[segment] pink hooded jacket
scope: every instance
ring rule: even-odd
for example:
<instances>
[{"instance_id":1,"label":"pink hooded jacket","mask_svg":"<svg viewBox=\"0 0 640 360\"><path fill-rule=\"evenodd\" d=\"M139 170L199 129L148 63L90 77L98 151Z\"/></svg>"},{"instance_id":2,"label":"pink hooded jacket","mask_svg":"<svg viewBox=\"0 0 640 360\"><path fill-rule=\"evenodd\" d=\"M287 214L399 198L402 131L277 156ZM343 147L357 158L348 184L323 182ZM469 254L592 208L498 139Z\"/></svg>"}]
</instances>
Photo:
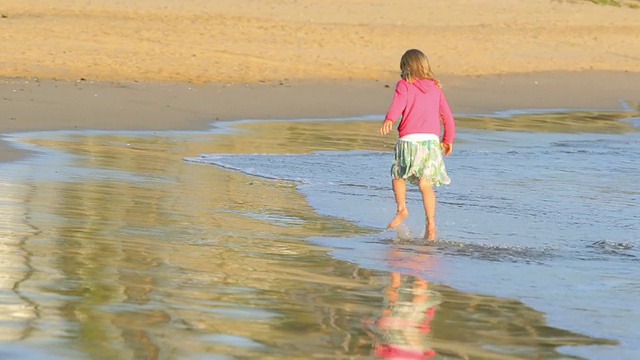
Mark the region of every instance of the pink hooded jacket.
<instances>
[{"instance_id":1,"label":"pink hooded jacket","mask_svg":"<svg viewBox=\"0 0 640 360\"><path fill-rule=\"evenodd\" d=\"M391 120L395 122L398 117L402 115L398 129L400 137L411 134L421 133L426 134L434 134L440 137L441 133L441 127L440 120L441 118L444 129L441 140L444 143L452 144L455 136L455 121L442 89L437 86L434 80L428 79L421 79L408 83L404 78L397 82L395 91L391 106L386 114L385 119Z\"/></svg>"}]
</instances>

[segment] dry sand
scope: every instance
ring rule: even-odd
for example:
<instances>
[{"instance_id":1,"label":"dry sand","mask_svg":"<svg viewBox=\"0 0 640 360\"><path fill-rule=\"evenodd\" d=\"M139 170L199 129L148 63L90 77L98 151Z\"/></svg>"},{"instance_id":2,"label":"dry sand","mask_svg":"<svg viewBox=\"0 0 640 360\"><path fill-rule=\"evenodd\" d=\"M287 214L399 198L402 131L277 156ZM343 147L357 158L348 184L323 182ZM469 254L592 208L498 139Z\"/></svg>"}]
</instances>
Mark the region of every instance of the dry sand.
<instances>
[{"instance_id":1,"label":"dry sand","mask_svg":"<svg viewBox=\"0 0 640 360\"><path fill-rule=\"evenodd\" d=\"M205 128L211 120L238 118L280 118L348 116L383 113L388 105L402 52L413 46L427 51L456 113L483 112L504 108L585 107L617 108L619 99L638 100L640 84L640 9L596 5L587 2L488 0L406 1L398 2L367 0L241 0L232 2L219 0L0 0L0 42L4 50L0 65L0 132L70 128L124 129L172 129ZM0 160L13 159L19 154L2 146Z\"/></svg>"},{"instance_id":2,"label":"dry sand","mask_svg":"<svg viewBox=\"0 0 640 360\"><path fill-rule=\"evenodd\" d=\"M71 79L86 78L111 80L221 82L251 82L263 80L334 79L356 78L377 79L396 75L399 56L409 47L421 48L430 54L437 74L476 75L518 73L538 71L623 70L640 72L640 9L597 5L587 2L565 2L549 0L448 0L434 1L412 0L395 1L367 0L68 0L1 0L0 42L4 48L0 76Z\"/></svg>"}]
</instances>

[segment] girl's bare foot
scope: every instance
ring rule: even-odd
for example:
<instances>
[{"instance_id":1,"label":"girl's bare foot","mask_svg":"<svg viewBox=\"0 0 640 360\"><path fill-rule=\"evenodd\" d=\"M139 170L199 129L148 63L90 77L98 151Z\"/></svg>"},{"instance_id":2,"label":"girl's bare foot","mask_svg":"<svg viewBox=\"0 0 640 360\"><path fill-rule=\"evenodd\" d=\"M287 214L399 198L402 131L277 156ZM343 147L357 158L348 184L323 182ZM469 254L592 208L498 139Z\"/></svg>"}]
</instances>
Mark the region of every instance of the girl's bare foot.
<instances>
[{"instance_id":1,"label":"girl's bare foot","mask_svg":"<svg viewBox=\"0 0 640 360\"><path fill-rule=\"evenodd\" d=\"M404 219L409 215L407 208L400 210L399 209L395 216L388 225L388 228L394 228L401 224Z\"/></svg>"},{"instance_id":2,"label":"girl's bare foot","mask_svg":"<svg viewBox=\"0 0 640 360\"><path fill-rule=\"evenodd\" d=\"M427 240L434 241L436 240L436 229L435 224L431 223L430 222L427 226L424 238Z\"/></svg>"}]
</instances>

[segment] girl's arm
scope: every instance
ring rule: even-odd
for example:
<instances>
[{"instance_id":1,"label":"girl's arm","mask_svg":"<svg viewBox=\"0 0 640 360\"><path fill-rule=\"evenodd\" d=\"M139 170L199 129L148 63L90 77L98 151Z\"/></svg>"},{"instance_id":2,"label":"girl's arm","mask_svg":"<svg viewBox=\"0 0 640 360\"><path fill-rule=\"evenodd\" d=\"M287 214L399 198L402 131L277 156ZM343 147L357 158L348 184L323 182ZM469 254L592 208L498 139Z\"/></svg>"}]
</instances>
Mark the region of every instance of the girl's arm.
<instances>
[{"instance_id":1,"label":"girl's arm","mask_svg":"<svg viewBox=\"0 0 640 360\"><path fill-rule=\"evenodd\" d=\"M407 105L408 91L407 85L405 81L401 80L397 82L392 102L385 116L385 120L390 120L394 122L402 113Z\"/></svg>"},{"instance_id":2,"label":"girl's arm","mask_svg":"<svg viewBox=\"0 0 640 360\"><path fill-rule=\"evenodd\" d=\"M455 125L455 121L449 105L445 96L442 92L440 99L439 111L443 124L444 130L442 140L441 142L443 143L452 145L454 141L456 129Z\"/></svg>"},{"instance_id":3,"label":"girl's arm","mask_svg":"<svg viewBox=\"0 0 640 360\"><path fill-rule=\"evenodd\" d=\"M385 120L379 130L381 135L386 135L392 130L393 124L397 118L401 115L405 108L406 107L408 90L407 85L404 81L401 80L397 82L392 102L385 116Z\"/></svg>"}]
</instances>

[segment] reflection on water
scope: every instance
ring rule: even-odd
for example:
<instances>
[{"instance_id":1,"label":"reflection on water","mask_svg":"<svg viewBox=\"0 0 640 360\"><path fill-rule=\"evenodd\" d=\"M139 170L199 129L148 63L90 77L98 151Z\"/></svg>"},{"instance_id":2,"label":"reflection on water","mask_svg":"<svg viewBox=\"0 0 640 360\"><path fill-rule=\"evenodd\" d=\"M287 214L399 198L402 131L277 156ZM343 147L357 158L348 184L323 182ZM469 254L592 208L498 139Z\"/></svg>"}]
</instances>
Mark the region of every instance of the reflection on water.
<instances>
[{"instance_id":1,"label":"reflection on water","mask_svg":"<svg viewBox=\"0 0 640 360\"><path fill-rule=\"evenodd\" d=\"M632 124L626 121L620 121L629 117L638 116L638 111L618 112L608 112L582 111L580 112L551 112L527 113L513 113L507 112L502 116L463 117L457 118L457 125L465 128L491 130L526 131L573 133L582 132L605 133L620 133L637 131Z\"/></svg>"},{"instance_id":2,"label":"reflection on water","mask_svg":"<svg viewBox=\"0 0 640 360\"><path fill-rule=\"evenodd\" d=\"M255 177L219 168L185 163L182 158L201 153L305 153L320 149L388 149L389 142L374 136L378 122L363 121L242 123L237 131L144 133L62 132L24 135L20 142L53 150L15 163L0 165L0 270L0 341L43 351L51 358L246 358L329 358L391 356L400 351L464 358L564 358L557 346L611 343L547 326L542 314L517 301L461 292L407 272L372 271L331 257L326 250L304 240L313 237L351 237L377 231L334 217L317 214L292 183ZM387 261L414 264L424 270L438 260L436 255L391 249ZM27 354L20 348L0 345L0 354ZM254 129L260 130L260 141L247 144Z\"/></svg>"},{"instance_id":3,"label":"reflection on water","mask_svg":"<svg viewBox=\"0 0 640 360\"><path fill-rule=\"evenodd\" d=\"M404 274L392 270L390 274L390 282L385 292L384 308L375 322L377 332L373 332L373 354L378 357L402 359L425 359L436 355L436 351L432 348L431 329L431 322L435 315L437 307L440 303L439 294L431 289L430 285L423 277ZM434 260L428 253L403 255L399 249L392 249L388 260L391 265L395 264L421 272L428 271Z\"/></svg>"},{"instance_id":4,"label":"reflection on water","mask_svg":"<svg viewBox=\"0 0 640 360\"><path fill-rule=\"evenodd\" d=\"M37 321L32 321L32 329L3 323L2 332L8 339L35 343L52 340L69 343L63 347L92 358L155 358L163 354L178 358L197 357L201 354L270 355L322 351L324 345L318 339L344 338L344 330L330 324L333 314L343 309L341 297L358 297L358 290L369 282L354 265L332 261L324 251L302 241L307 234L329 233L337 235L362 231L340 220L316 216L289 184L256 180L239 174L208 167L185 168L180 156L168 160L162 150L153 158L147 149L122 156L105 146L101 155L98 136L80 136L60 142L77 154L86 153L92 157L73 157L55 164L22 162L16 175L16 184L2 208L2 214L24 214L6 227L24 228L25 234L15 234L15 245L3 252L3 258L19 253L6 273L14 277L5 283L4 291L15 294L12 307L38 309ZM328 288L343 294L324 302ZM42 178L41 173L58 171L58 177ZM271 221L273 217L296 220L283 223ZM147 148L157 147L159 139L151 139ZM165 138L167 151L173 142Z\"/></svg>"},{"instance_id":5,"label":"reflection on water","mask_svg":"<svg viewBox=\"0 0 640 360\"><path fill-rule=\"evenodd\" d=\"M366 319L365 323L372 340L372 354L377 357L400 359L427 359L431 357L462 359L512 359L535 358L551 359L572 357L556 352L556 347L560 345L616 344L612 341L591 338L547 325L543 313L533 310L517 300L499 298L470 293L464 293L445 285L430 281L423 275L438 271L440 259L432 246L421 246L410 248L391 245L385 260L390 267L398 270L389 272L386 286L383 290L384 300L382 309L374 320Z\"/></svg>"}]
</instances>

